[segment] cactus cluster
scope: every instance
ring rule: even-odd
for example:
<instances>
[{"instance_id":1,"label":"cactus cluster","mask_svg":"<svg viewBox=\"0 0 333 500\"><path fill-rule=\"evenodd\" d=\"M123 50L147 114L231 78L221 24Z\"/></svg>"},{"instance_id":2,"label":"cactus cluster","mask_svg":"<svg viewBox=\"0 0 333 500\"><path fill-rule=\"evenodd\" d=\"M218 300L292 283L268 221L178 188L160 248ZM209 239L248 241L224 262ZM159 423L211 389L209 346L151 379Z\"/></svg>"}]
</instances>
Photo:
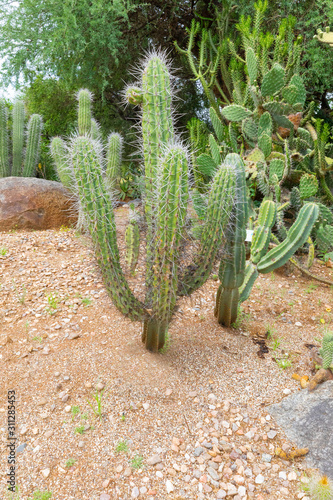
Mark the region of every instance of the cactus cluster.
<instances>
[{"instance_id":1,"label":"cactus cluster","mask_svg":"<svg viewBox=\"0 0 333 500\"><path fill-rule=\"evenodd\" d=\"M314 475L310 480L308 487L308 491L311 496L312 500L333 500L333 486L331 480L326 476L322 476Z\"/></svg>"},{"instance_id":2,"label":"cactus cluster","mask_svg":"<svg viewBox=\"0 0 333 500\"><path fill-rule=\"evenodd\" d=\"M15 102L13 106L12 117L13 126L12 133L12 150L10 150L9 139L9 133L7 127L8 114L6 104L4 99L0 99L0 177L16 176L31 177L35 175L38 163L40 148L40 142L43 124L41 116L37 114L33 114L28 121L26 132L24 120L25 122L24 102L19 100Z\"/></svg>"}]
</instances>

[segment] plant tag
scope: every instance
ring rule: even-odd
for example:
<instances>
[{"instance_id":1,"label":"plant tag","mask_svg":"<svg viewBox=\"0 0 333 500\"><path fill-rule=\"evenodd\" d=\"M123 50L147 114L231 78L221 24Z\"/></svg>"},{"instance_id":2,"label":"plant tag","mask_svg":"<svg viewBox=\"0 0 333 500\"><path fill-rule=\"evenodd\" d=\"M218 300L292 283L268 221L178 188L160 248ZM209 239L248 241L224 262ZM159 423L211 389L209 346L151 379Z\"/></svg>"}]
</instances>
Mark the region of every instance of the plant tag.
<instances>
[{"instance_id":1,"label":"plant tag","mask_svg":"<svg viewBox=\"0 0 333 500\"><path fill-rule=\"evenodd\" d=\"M252 240L253 235L254 231L255 230L246 230L246 237L245 241L251 242Z\"/></svg>"}]
</instances>

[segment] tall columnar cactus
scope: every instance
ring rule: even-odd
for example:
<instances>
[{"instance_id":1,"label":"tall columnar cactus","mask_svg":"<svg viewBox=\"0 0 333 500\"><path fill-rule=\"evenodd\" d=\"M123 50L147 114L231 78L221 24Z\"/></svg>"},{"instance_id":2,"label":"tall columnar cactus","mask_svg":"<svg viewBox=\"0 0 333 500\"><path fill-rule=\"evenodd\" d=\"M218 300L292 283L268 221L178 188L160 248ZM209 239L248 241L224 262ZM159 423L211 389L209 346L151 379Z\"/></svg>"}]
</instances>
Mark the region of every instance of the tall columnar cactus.
<instances>
[{"instance_id":1,"label":"tall columnar cactus","mask_svg":"<svg viewBox=\"0 0 333 500\"><path fill-rule=\"evenodd\" d=\"M122 136L118 133L112 132L108 138L107 147L106 170L106 176L108 183L111 187L116 187L118 183L121 176L121 171L122 151L123 141Z\"/></svg>"},{"instance_id":2,"label":"tall columnar cactus","mask_svg":"<svg viewBox=\"0 0 333 500\"><path fill-rule=\"evenodd\" d=\"M73 191L75 182L73 174L69 164L68 153L66 145L62 138L58 137L54 137L51 142L51 154L53 159L55 163L56 169L59 179L63 186L72 191Z\"/></svg>"},{"instance_id":3,"label":"tall columnar cactus","mask_svg":"<svg viewBox=\"0 0 333 500\"><path fill-rule=\"evenodd\" d=\"M242 284L244 279L245 263L245 248L246 228L248 217L248 202L246 194L246 184L244 164L239 155L231 154L225 159L235 166L235 173L236 180L234 206L232 211L226 236L226 244L225 257L221 260L219 272L219 276L221 283L217 293L215 313L219 323L228 326L235 322L237 317L239 297L239 288Z\"/></svg>"},{"instance_id":4,"label":"tall columnar cactus","mask_svg":"<svg viewBox=\"0 0 333 500\"><path fill-rule=\"evenodd\" d=\"M7 122L8 116L6 104L4 99L0 99L0 177L6 177L10 175L9 153L8 138Z\"/></svg>"},{"instance_id":5,"label":"tall columnar cactus","mask_svg":"<svg viewBox=\"0 0 333 500\"><path fill-rule=\"evenodd\" d=\"M173 139L174 135L171 101L172 97L172 92L169 72L165 59L154 53L147 59L145 67L142 73L142 80L139 86L129 87L126 92L126 97L130 103L141 105L142 115L142 125L143 147L145 174L145 189L144 193L145 199L145 213L147 225L147 260L146 281L149 295L153 278L152 264L155 259L155 249L153 241L154 225L153 215L156 207L156 198L155 193L157 185L157 174L159 161L163 152L163 146ZM148 302L152 299L148 294L146 299Z\"/></svg>"},{"instance_id":6,"label":"tall columnar cactus","mask_svg":"<svg viewBox=\"0 0 333 500\"><path fill-rule=\"evenodd\" d=\"M91 110L92 94L89 90L85 89L81 89L78 93L77 97L79 105L78 108L78 125L79 135L83 136L84 135L90 133L91 129L91 121L92 119L91 114Z\"/></svg>"},{"instance_id":7,"label":"tall columnar cactus","mask_svg":"<svg viewBox=\"0 0 333 500\"><path fill-rule=\"evenodd\" d=\"M24 162L23 173L23 177L31 177L35 175L39 155L40 147L40 141L42 129L42 120L41 116L37 114L33 114L30 118L28 123L27 132L27 141Z\"/></svg>"},{"instance_id":8,"label":"tall columnar cactus","mask_svg":"<svg viewBox=\"0 0 333 500\"><path fill-rule=\"evenodd\" d=\"M134 274L135 269L138 261L139 256L140 238L140 234L138 222L136 219L136 214L134 209L134 205L133 203L131 208L130 206L130 219L125 233L126 253L126 261L131 273Z\"/></svg>"},{"instance_id":9,"label":"tall columnar cactus","mask_svg":"<svg viewBox=\"0 0 333 500\"><path fill-rule=\"evenodd\" d=\"M13 122L13 132L12 136L13 152L12 167L11 176L19 176L22 174L23 160L24 133L24 118L25 120L24 102L19 100L14 103L12 116Z\"/></svg>"}]
</instances>

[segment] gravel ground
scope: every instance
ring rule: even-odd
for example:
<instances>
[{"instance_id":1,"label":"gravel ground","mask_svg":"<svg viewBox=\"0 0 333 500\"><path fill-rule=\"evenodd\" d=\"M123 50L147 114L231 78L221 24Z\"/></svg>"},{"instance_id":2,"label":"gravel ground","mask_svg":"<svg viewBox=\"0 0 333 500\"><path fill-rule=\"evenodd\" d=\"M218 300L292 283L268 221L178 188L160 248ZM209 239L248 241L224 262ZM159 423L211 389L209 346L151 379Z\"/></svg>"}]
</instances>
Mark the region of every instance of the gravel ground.
<instances>
[{"instance_id":1,"label":"gravel ground","mask_svg":"<svg viewBox=\"0 0 333 500\"><path fill-rule=\"evenodd\" d=\"M0 241L0 392L0 497L6 500L7 448L7 425L6 402L8 389L16 391L17 481L21 500L30 499L36 490L51 491L53 500L170 499L308 499L301 487L310 473L303 458L290 462L275 455L277 447L289 452L292 445L268 414L266 407L301 387L292 377L293 372L311 376L308 345L319 345L323 325L332 322L332 289L303 278L296 271L290 276L273 274L259 277L249 301L244 303L242 319L237 329L220 328L213 315L214 297L218 284L212 279L190 298L182 298L169 330L170 340L163 355L146 352L140 340L141 325L124 318L112 304L106 293L87 238L77 236L73 230L58 231L2 233ZM136 278L130 279L134 290L142 296L143 261L140 261ZM316 262L313 271L332 280L332 270Z\"/></svg>"}]
</instances>

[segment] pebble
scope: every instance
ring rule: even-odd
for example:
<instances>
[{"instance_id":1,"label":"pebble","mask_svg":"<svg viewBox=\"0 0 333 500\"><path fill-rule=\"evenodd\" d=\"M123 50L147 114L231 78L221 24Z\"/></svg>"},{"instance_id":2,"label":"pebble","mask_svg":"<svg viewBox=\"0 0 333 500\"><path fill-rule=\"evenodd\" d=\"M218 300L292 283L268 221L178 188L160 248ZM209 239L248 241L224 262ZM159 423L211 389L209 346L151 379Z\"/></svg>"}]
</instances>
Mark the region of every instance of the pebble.
<instances>
[{"instance_id":1,"label":"pebble","mask_svg":"<svg viewBox=\"0 0 333 500\"><path fill-rule=\"evenodd\" d=\"M145 494L147 492L147 488L145 487L141 487L140 490L140 494Z\"/></svg>"},{"instance_id":2,"label":"pebble","mask_svg":"<svg viewBox=\"0 0 333 500\"><path fill-rule=\"evenodd\" d=\"M149 406L150 406L149 403L143 403L142 406L144 410L148 410Z\"/></svg>"},{"instance_id":3,"label":"pebble","mask_svg":"<svg viewBox=\"0 0 333 500\"><path fill-rule=\"evenodd\" d=\"M28 428L24 426L25 427L22 427L20 431L20 435L22 435L22 436L26 434L28 432Z\"/></svg>"},{"instance_id":4,"label":"pebble","mask_svg":"<svg viewBox=\"0 0 333 500\"><path fill-rule=\"evenodd\" d=\"M297 480L298 477L297 474L293 471L288 474L288 479L289 481L293 481Z\"/></svg>"},{"instance_id":5,"label":"pebble","mask_svg":"<svg viewBox=\"0 0 333 500\"><path fill-rule=\"evenodd\" d=\"M129 467L127 467L124 472L123 475L127 477L129 477L132 473L132 469Z\"/></svg>"},{"instance_id":6,"label":"pebble","mask_svg":"<svg viewBox=\"0 0 333 500\"><path fill-rule=\"evenodd\" d=\"M262 461L268 463L270 463L272 459L272 456L268 454L264 453L262 455Z\"/></svg>"},{"instance_id":7,"label":"pebble","mask_svg":"<svg viewBox=\"0 0 333 500\"><path fill-rule=\"evenodd\" d=\"M208 467L207 472L213 480L218 481L220 479L218 474L212 467Z\"/></svg>"},{"instance_id":8,"label":"pebble","mask_svg":"<svg viewBox=\"0 0 333 500\"><path fill-rule=\"evenodd\" d=\"M84 441L79 441L78 446L79 448L83 448L84 446Z\"/></svg>"},{"instance_id":9,"label":"pebble","mask_svg":"<svg viewBox=\"0 0 333 500\"><path fill-rule=\"evenodd\" d=\"M235 486L231 483L227 483L227 495L231 496L235 496L237 494L237 490Z\"/></svg>"},{"instance_id":10,"label":"pebble","mask_svg":"<svg viewBox=\"0 0 333 500\"><path fill-rule=\"evenodd\" d=\"M216 499L223 499L227 496L227 492L225 490L221 489L217 492Z\"/></svg>"},{"instance_id":11,"label":"pebble","mask_svg":"<svg viewBox=\"0 0 333 500\"><path fill-rule=\"evenodd\" d=\"M162 461L161 457L157 454L155 454L147 459L147 464L151 466L153 466L157 464L162 462Z\"/></svg>"},{"instance_id":12,"label":"pebble","mask_svg":"<svg viewBox=\"0 0 333 500\"><path fill-rule=\"evenodd\" d=\"M139 497L140 493L139 489L137 488L139 487L134 487L132 490L131 496L132 498L136 498Z\"/></svg>"},{"instance_id":13,"label":"pebble","mask_svg":"<svg viewBox=\"0 0 333 500\"><path fill-rule=\"evenodd\" d=\"M51 437L54 433L54 431L52 430L47 431L45 433L45 437L47 438Z\"/></svg>"},{"instance_id":14,"label":"pebble","mask_svg":"<svg viewBox=\"0 0 333 500\"><path fill-rule=\"evenodd\" d=\"M239 486L238 491L238 495L241 497L245 497L246 495L246 488L243 486Z\"/></svg>"},{"instance_id":15,"label":"pebble","mask_svg":"<svg viewBox=\"0 0 333 500\"><path fill-rule=\"evenodd\" d=\"M103 390L105 386L105 384L101 382L100 382L96 385L96 389L99 391Z\"/></svg>"},{"instance_id":16,"label":"pebble","mask_svg":"<svg viewBox=\"0 0 333 500\"><path fill-rule=\"evenodd\" d=\"M45 469L41 470L41 474L42 474L44 478L48 478L48 477L50 474L50 469L46 468L48 469Z\"/></svg>"},{"instance_id":17,"label":"pebble","mask_svg":"<svg viewBox=\"0 0 333 500\"><path fill-rule=\"evenodd\" d=\"M99 500L111 500L111 499L110 495L106 494L107 493L102 493L99 498Z\"/></svg>"},{"instance_id":18,"label":"pebble","mask_svg":"<svg viewBox=\"0 0 333 500\"><path fill-rule=\"evenodd\" d=\"M21 444L17 447L16 452L17 453L23 452L27 445L27 443L23 443Z\"/></svg>"},{"instance_id":19,"label":"pebble","mask_svg":"<svg viewBox=\"0 0 333 500\"><path fill-rule=\"evenodd\" d=\"M117 466L115 470L116 470L117 473L121 473L123 471L123 467L124 466L120 465L118 466Z\"/></svg>"},{"instance_id":20,"label":"pebble","mask_svg":"<svg viewBox=\"0 0 333 500\"><path fill-rule=\"evenodd\" d=\"M74 332L72 333L68 336L69 341L70 340L73 340L78 338L80 337L80 333L78 332Z\"/></svg>"},{"instance_id":21,"label":"pebble","mask_svg":"<svg viewBox=\"0 0 333 500\"><path fill-rule=\"evenodd\" d=\"M91 388L92 387L92 383L90 382L85 382L85 387L87 388Z\"/></svg>"},{"instance_id":22,"label":"pebble","mask_svg":"<svg viewBox=\"0 0 333 500\"><path fill-rule=\"evenodd\" d=\"M280 472L279 473L279 478L281 479L286 480L287 478L286 472L282 471Z\"/></svg>"},{"instance_id":23,"label":"pebble","mask_svg":"<svg viewBox=\"0 0 333 500\"><path fill-rule=\"evenodd\" d=\"M172 394L173 390L171 389L166 389L165 394L166 396L170 396Z\"/></svg>"},{"instance_id":24,"label":"pebble","mask_svg":"<svg viewBox=\"0 0 333 500\"><path fill-rule=\"evenodd\" d=\"M291 390L287 388L286 388L283 390L283 394L287 395L291 394Z\"/></svg>"},{"instance_id":25,"label":"pebble","mask_svg":"<svg viewBox=\"0 0 333 500\"><path fill-rule=\"evenodd\" d=\"M173 483L169 480L167 480L166 483L166 487L167 493L171 493L174 489Z\"/></svg>"},{"instance_id":26,"label":"pebble","mask_svg":"<svg viewBox=\"0 0 333 500\"><path fill-rule=\"evenodd\" d=\"M260 474L258 474L255 479L255 483L258 484L262 484L265 480L264 476Z\"/></svg>"},{"instance_id":27,"label":"pebble","mask_svg":"<svg viewBox=\"0 0 333 500\"><path fill-rule=\"evenodd\" d=\"M276 437L277 433L277 431L272 430L267 433L267 437L270 439L274 439Z\"/></svg>"},{"instance_id":28,"label":"pebble","mask_svg":"<svg viewBox=\"0 0 333 500\"><path fill-rule=\"evenodd\" d=\"M71 410L71 405L69 405L65 407L64 411L67 413L69 413Z\"/></svg>"},{"instance_id":29,"label":"pebble","mask_svg":"<svg viewBox=\"0 0 333 500\"><path fill-rule=\"evenodd\" d=\"M37 402L37 406L43 406L48 403L47 399L43 398L42 398Z\"/></svg>"}]
</instances>

